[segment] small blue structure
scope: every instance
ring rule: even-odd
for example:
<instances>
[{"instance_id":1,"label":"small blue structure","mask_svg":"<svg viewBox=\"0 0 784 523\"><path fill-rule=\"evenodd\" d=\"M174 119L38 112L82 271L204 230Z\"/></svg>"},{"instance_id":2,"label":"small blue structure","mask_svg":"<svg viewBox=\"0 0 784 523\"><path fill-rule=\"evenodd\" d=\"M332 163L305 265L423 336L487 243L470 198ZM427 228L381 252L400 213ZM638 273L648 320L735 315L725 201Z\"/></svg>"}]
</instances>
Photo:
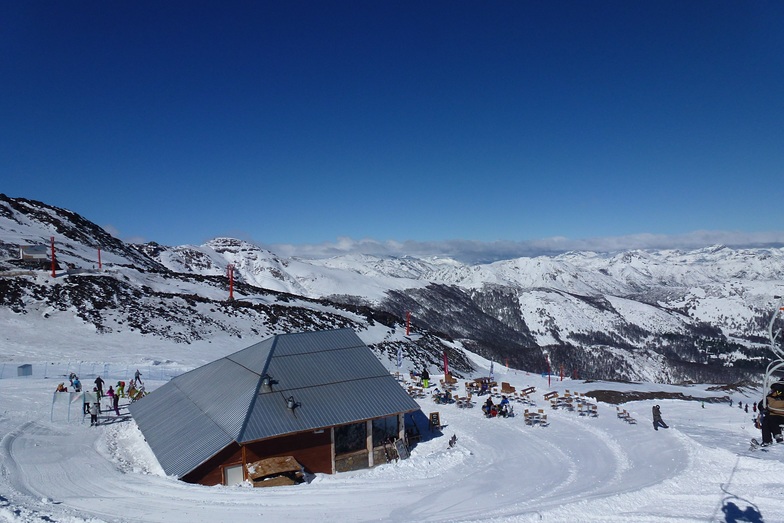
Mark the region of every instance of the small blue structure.
<instances>
[{"instance_id":1,"label":"small blue structure","mask_svg":"<svg viewBox=\"0 0 784 523\"><path fill-rule=\"evenodd\" d=\"M32 376L32 365L30 364L24 364L19 366L18 367L18 377L25 376Z\"/></svg>"}]
</instances>

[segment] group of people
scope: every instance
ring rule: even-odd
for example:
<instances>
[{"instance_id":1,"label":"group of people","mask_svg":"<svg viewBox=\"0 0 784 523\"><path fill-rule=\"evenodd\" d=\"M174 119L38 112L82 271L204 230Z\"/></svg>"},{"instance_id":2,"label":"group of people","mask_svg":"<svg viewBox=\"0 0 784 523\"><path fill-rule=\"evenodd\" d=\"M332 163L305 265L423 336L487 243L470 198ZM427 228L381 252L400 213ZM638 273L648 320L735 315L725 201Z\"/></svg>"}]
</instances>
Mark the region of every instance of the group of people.
<instances>
[{"instance_id":1,"label":"group of people","mask_svg":"<svg viewBox=\"0 0 784 523\"><path fill-rule=\"evenodd\" d=\"M437 388L432 392L432 397L435 403L442 404L454 403L455 402L450 391L446 389L443 393Z\"/></svg>"},{"instance_id":2,"label":"group of people","mask_svg":"<svg viewBox=\"0 0 784 523\"><path fill-rule=\"evenodd\" d=\"M490 418L495 417L509 417L513 416L513 409L510 404L509 400L504 394L498 405L494 404L491 397L488 397L485 403L483 404L482 409L486 417Z\"/></svg>"},{"instance_id":3,"label":"group of people","mask_svg":"<svg viewBox=\"0 0 784 523\"><path fill-rule=\"evenodd\" d=\"M104 388L105 382L101 376L97 376L94 381L94 386L93 391L96 395L95 401L91 402L84 401L84 414L91 416L91 426L98 425L98 416L101 412L101 401L104 397L108 398L117 417L120 417L119 404L120 398L125 397L127 392L125 390L126 382L121 380L116 383L116 388L110 385L104 395ZM136 393L143 388L142 375L138 368L135 373L134 378L130 381L129 396L131 392ZM77 375L72 372L69 376L69 381L74 392L82 392L82 385ZM65 386L65 382L61 382L56 388L56 392L68 392L68 387Z\"/></svg>"}]
</instances>

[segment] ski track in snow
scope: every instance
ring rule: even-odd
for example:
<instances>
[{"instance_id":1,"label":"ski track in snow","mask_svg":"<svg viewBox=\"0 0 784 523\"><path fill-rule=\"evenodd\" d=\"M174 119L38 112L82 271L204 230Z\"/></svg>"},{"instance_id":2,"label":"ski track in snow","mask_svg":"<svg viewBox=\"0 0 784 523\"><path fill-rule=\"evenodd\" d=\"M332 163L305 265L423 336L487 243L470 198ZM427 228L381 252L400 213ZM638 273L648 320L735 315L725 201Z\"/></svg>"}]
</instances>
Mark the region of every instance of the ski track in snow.
<instances>
[{"instance_id":1,"label":"ski track in snow","mask_svg":"<svg viewBox=\"0 0 784 523\"><path fill-rule=\"evenodd\" d=\"M548 427L525 427L522 416L508 419L484 419L479 408L462 411L441 404L440 409L451 416L467 417L469 424L462 424L457 449L433 449L446 443L442 437L422 443L413 453L428 452L425 457L363 472L347 474L344 480L324 476L307 487L340 499L351 496L358 519L354 519L339 507L324 506L324 496L316 496L313 504L298 489L278 490L270 503L260 502L258 489L206 488L147 474L134 474L127 465L106 455L116 445L120 426L93 428L83 425L68 433L44 422L28 422L3 438L4 460L12 478L11 487L29 500L54 499L62 506L109 521L125 521L125 515L133 514L132 520L169 521L190 514L201 520L219 521L228 514L241 519L259 516L296 506L298 515L325 520L363 521L368 511L389 509L383 518L396 521L452 521L502 517L532 513L583 500L616 494L623 489L637 490L675 476L681 468L655 469L663 473L640 480L625 473L634 468L635 446L618 440L590 420L566 412ZM51 462L35 458L41 446L56 446L59 460ZM427 469L422 475L408 470L396 477L395 468L409 469L416 460L416 469ZM687 453L681 444L669 452L683 458ZM537 480L532 480L532 471L549 471ZM376 476L385 483L381 493L372 476ZM648 450L666 452L649 440ZM513 443L499 448L494 442L499 440ZM389 500L402 500L397 505Z\"/></svg>"},{"instance_id":2,"label":"ski track in snow","mask_svg":"<svg viewBox=\"0 0 784 523\"><path fill-rule=\"evenodd\" d=\"M333 475L318 475L306 486L265 489L193 486L163 475L131 420L92 428L86 423L50 423L44 408L49 391L10 390L5 379L0 404L5 413L0 420L2 471L0 478L0 519L16 522L62 521L69 522L231 522L261 519L272 521L490 521L494 522L561 521L661 523L667 521L725 521L723 510L732 499L740 508L763 506L764 521L784 521L781 478L784 470L778 451L749 453L746 444L732 444L726 434L734 429L740 442L745 438L744 412L717 404L701 410L696 402L668 401L665 406L670 430L653 431L647 418L651 402L630 403L625 406L640 422L631 426L616 417L614 407L600 403L598 418L581 417L575 412L547 409L550 427L526 427L521 411L512 419L485 419L480 408L460 409L453 405L434 405L429 398L419 401L425 413L438 410L444 423L443 436L424 440L412 449L412 458L369 469ZM38 411L26 414L6 409L35 394ZM694 423L707 413L727 417L726 425ZM447 441L452 434L459 436L456 448L447 449Z\"/></svg>"}]
</instances>

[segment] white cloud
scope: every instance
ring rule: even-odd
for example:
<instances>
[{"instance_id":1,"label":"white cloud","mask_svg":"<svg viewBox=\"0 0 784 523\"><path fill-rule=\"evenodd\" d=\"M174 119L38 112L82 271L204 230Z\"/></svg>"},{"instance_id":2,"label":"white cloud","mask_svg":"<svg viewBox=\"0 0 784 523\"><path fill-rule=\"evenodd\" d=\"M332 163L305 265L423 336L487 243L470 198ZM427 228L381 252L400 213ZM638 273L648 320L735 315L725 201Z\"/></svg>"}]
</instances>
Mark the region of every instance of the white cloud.
<instances>
[{"instance_id":1,"label":"white cloud","mask_svg":"<svg viewBox=\"0 0 784 523\"><path fill-rule=\"evenodd\" d=\"M719 244L737 248L775 245L784 246L784 231L764 232L710 231L694 231L679 235L671 235L644 233L624 236L581 239L571 239L563 237L556 237L522 241L500 241L486 242L471 240L449 240L428 242L362 239L356 240L342 236L334 242L314 244L283 244L265 245L264 247L282 256L317 257L335 256L354 253L395 256L444 256L467 262L486 262L512 258L559 254L570 251L612 252L639 249L697 249Z\"/></svg>"}]
</instances>

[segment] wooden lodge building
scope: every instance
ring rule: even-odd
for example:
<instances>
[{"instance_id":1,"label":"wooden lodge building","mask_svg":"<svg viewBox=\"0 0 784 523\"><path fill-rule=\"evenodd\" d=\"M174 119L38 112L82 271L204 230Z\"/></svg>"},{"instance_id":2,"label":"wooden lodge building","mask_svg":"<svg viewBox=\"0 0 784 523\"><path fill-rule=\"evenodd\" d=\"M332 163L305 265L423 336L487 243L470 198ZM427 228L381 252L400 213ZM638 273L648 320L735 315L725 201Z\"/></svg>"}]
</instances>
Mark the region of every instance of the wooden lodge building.
<instances>
[{"instance_id":1,"label":"wooden lodge building","mask_svg":"<svg viewBox=\"0 0 784 523\"><path fill-rule=\"evenodd\" d=\"M271 457L292 456L310 473L332 473L369 467L385 461L384 443L390 439L404 438L404 414L419 410L419 406L396 381L371 351L351 329L277 335L179 376L130 406L130 412L165 472L187 482L209 485L236 484L247 478L247 464Z\"/></svg>"}]
</instances>

